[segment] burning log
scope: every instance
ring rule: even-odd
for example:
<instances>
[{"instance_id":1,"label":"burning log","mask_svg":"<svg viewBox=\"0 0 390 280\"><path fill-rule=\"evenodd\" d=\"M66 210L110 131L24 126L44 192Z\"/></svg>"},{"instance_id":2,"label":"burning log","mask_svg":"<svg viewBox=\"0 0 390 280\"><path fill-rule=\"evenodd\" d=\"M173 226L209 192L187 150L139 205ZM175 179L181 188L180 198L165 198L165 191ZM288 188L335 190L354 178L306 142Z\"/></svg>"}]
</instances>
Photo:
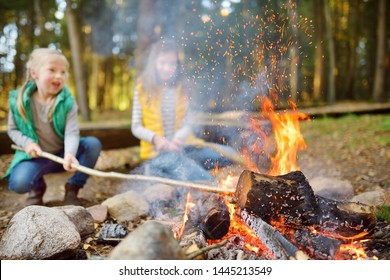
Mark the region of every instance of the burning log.
<instances>
[{"instance_id":1,"label":"burning log","mask_svg":"<svg viewBox=\"0 0 390 280\"><path fill-rule=\"evenodd\" d=\"M206 194L201 193L196 195L198 198L195 207L191 208L189 215L188 225L198 227L202 230L204 234L207 239L215 240L220 239L228 233L230 225L230 219L229 212L225 203L220 195L212 194Z\"/></svg>"},{"instance_id":2,"label":"burning log","mask_svg":"<svg viewBox=\"0 0 390 280\"><path fill-rule=\"evenodd\" d=\"M295 242L298 246L308 250L310 255L317 259L333 259L342 243L342 241L335 238L330 237L315 233L314 233L307 229L299 229L294 231Z\"/></svg>"},{"instance_id":3,"label":"burning log","mask_svg":"<svg viewBox=\"0 0 390 280\"><path fill-rule=\"evenodd\" d=\"M295 172L280 176L272 176L260 174L246 170L245 169L240 176L237 186L236 195L238 206L259 217L269 224L272 221L281 221L286 225L299 227L303 226L316 224L317 218L316 198L313 191L301 172Z\"/></svg>"},{"instance_id":4,"label":"burning log","mask_svg":"<svg viewBox=\"0 0 390 280\"><path fill-rule=\"evenodd\" d=\"M372 212L370 207L359 203L333 201L316 195L317 199L319 212L317 224L318 231L325 233L337 238L344 239L361 239L373 230L377 222L376 215Z\"/></svg>"},{"instance_id":5,"label":"burning log","mask_svg":"<svg viewBox=\"0 0 390 280\"><path fill-rule=\"evenodd\" d=\"M240 213L241 218L245 221L248 226L252 228L256 235L256 236L260 238L263 243L273 254L277 259L289 259L306 260L310 258L307 255L284 237L280 232L257 216L249 213L245 210L241 210Z\"/></svg>"},{"instance_id":6,"label":"burning log","mask_svg":"<svg viewBox=\"0 0 390 280\"><path fill-rule=\"evenodd\" d=\"M215 240L220 239L228 233L230 225L230 220L229 213L227 210L223 209L224 210L213 208L208 213L201 222L200 227L204 233L207 239L210 239Z\"/></svg>"},{"instance_id":7,"label":"burning log","mask_svg":"<svg viewBox=\"0 0 390 280\"><path fill-rule=\"evenodd\" d=\"M274 176L259 174L246 170L241 173L237 186L236 193L237 202L239 207L271 224L282 224L283 226L297 229L311 227L326 234L338 237L343 239L360 238L366 235L375 227L376 221L376 216L372 213L368 207L355 203L345 203L331 200L315 195L309 183L301 171L295 171L284 175Z\"/></svg>"}]
</instances>

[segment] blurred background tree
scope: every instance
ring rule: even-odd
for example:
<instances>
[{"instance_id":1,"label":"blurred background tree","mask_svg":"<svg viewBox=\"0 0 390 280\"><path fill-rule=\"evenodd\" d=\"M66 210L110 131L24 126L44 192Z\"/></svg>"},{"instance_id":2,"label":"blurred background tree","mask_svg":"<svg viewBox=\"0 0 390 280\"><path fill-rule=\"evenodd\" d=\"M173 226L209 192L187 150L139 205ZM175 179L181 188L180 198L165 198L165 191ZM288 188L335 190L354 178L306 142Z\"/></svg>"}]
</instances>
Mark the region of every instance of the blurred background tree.
<instances>
[{"instance_id":1,"label":"blurred background tree","mask_svg":"<svg viewBox=\"0 0 390 280\"><path fill-rule=\"evenodd\" d=\"M36 47L50 47L60 49L68 58L72 65L69 84L79 103L81 120L86 121L93 120L92 110L95 115L108 110L130 112L134 81L139 70L143 67L144 55L150 43L161 37L174 38L181 44L185 73L193 86L196 109L206 112L220 112L228 110L258 110L258 96L270 95L280 107L290 98L300 106L328 104L346 100L375 102L389 101L390 35L389 5L386 0L262 0L204 0L200 1L184 0L31 0L0 0L0 120L6 118L8 92L20 86L24 78L24 67L29 54Z\"/></svg>"}]
</instances>

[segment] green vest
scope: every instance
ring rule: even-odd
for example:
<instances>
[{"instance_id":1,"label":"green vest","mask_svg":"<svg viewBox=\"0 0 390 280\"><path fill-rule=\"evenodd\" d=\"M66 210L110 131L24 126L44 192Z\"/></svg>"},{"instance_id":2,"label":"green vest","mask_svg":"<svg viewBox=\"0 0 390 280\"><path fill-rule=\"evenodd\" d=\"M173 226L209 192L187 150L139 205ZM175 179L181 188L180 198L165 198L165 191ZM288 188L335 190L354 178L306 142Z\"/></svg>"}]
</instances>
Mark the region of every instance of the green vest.
<instances>
[{"instance_id":1,"label":"green vest","mask_svg":"<svg viewBox=\"0 0 390 280\"><path fill-rule=\"evenodd\" d=\"M27 116L27 123L22 117L17 108L17 99L19 90L14 90L10 92L9 100L9 106L14 118L15 123L19 130L25 135L30 138L35 142L39 144L39 140L36 134L30 106L31 95L37 90L36 84L29 81L23 94L23 103ZM67 87L64 87L57 95L55 102L52 120L55 132L64 140L67 114L72 108L75 101ZM31 157L24 152L20 151L16 151L10 166L3 178L8 179L13 168L22 161L31 159Z\"/></svg>"}]
</instances>

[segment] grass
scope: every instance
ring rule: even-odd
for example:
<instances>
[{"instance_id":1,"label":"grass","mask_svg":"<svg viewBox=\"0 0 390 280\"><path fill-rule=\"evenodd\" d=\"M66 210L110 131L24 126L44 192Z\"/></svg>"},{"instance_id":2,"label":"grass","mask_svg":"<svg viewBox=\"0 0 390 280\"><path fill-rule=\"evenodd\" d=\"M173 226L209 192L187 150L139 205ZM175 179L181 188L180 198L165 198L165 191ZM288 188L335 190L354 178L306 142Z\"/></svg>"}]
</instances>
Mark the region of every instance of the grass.
<instances>
[{"instance_id":1,"label":"grass","mask_svg":"<svg viewBox=\"0 0 390 280\"><path fill-rule=\"evenodd\" d=\"M376 215L378 218L388 222L389 224L390 222L390 205L384 205L380 207L379 207L377 211L376 210Z\"/></svg>"},{"instance_id":2,"label":"grass","mask_svg":"<svg viewBox=\"0 0 390 280\"><path fill-rule=\"evenodd\" d=\"M308 145L319 137L323 137L325 139L332 139L332 141L337 141L345 147L353 149L358 147L375 144L382 146L388 145L390 142L390 115L355 115L351 114L340 118L333 118L325 117L312 119L310 122L301 122L301 130Z\"/></svg>"}]
</instances>

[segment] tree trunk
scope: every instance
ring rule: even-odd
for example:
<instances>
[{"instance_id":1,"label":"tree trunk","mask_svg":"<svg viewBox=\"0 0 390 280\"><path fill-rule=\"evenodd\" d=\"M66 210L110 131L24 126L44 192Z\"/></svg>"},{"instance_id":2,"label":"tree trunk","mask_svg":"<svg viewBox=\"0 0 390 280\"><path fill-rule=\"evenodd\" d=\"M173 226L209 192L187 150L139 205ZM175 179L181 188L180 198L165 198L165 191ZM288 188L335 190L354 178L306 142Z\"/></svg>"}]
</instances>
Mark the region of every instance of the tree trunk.
<instances>
[{"instance_id":1,"label":"tree trunk","mask_svg":"<svg viewBox=\"0 0 390 280\"><path fill-rule=\"evenodd\" d=\"M385 46L386 30L386 0L380 0L379 3L378 19L377 34L377 48L376 57L375 76L373 92L373 97L375 101L379 102L384 101L384 74L385 70L384 66L385 62L385 52L386 44Z\"/></svg>"},{"instance_id":2,"label":"tree trunk","mask_svg":"<svg viewBox=\"0 0 390 280\"><path fill-rule=\"evenodd\" d=\"M297 102L298 89L299 77L299 64L298 45L297 47L298 41L298 29L297 25L298 25L297 15L296 11L297 9L296 5L289 5L288 13L291 21L292 37L294 41L293 41L289 51L290 65L289 70L290 68L290 76L289 80L290 90L291 99L295 102Z\"/></svg>"},{"instance_id":3,"label":"tree trunk","mask_svg":"<svg viewBox=\"0 0 390 280\"><path fill-rule=\"evenodd\" d=\"M154 31L155 25L155 20L154 15L155 17L154 7L156 3L156 0L144 0L139 2L139 13L137 25L137 47L135 57L136 67L141 70L143 67L145 52L150 44L155 39L156 35Z\"/></svg>"},{"instance_id":4,"label":"tree trunk","mask_svg":"<svg viewBox=\"0 0 390 280\"><path fill-rule=\"evenodd\" d=\"M89 121L90 117L88 104L88 100L86 90L86 80L84 76L83 66L82 51L79 33L77 31L82 29L78 26L77 19L74 14L71 6L72 4L72 0L67 0L66 14L68 26L68 32L71 49L73 67L76 87L77 89L77 96L78 104L82 117L84 121Z\"/></svg>"},{"instance_id":5,"label":"tree trunk","mask_svg":"<svg viewBox=\"0 0 390 280\"><path fill-rule=\"evenodd\" d=\"M357 52L356 49L358 44L359 36L358 37L359 26L358 19L360 18L359 7L359 3L356 1L352 1L350 9L349 18L350 25L349 30L350 30L348 38L348 48L349 56L346 62L347 66L348 66L346 74L345 83L345 88L342 96L346 99L354 99L354 84L356 69Z\"/></svg>"},{"instance_id":6,"label":"tree trunk","mask_svg":"<svg viewBox=\"0 0 390 280\"><path fill-rule=\"evenodd\" d=\"M314 72L313 93L313 97L315 101L319 101L323 98L324 88L324 63L323 59L324 53L324 47L323 43L324 35L323 37L324 31L324 27L323 0L316 0L315 5L315 18L316 22L315 27L315 55Z\"/></svg>"},{"instance_id":7,"label":"tree trunk","mask_svg":"<svg viewBox=\"0 0 390 280\"><path fill-rule=\"evenodd\" d=\"M113 61L113 57L110 57L105 60L104 66L105 74L104 86L103 84L101 89L105 91L103 92L108 92L111 94L101 95L101 99L99 100L99 104L100 104L105 108L112 108L113 106L113 87L115 83L114 82L114 74L112 70L114 68L115 62Z\"/></svg>"},{"instance_id":8,"label":"tree trunk","mask_svg":"<svg viewBox=\"0 0 390 280\"><path fill-rule=\"evenodd\" d=\"M91 101L91 97L93 97L92 100L94 101L91 105L92 111L95 107L95 109L99 108L98 105L99 95L98 84L100 79L99 74L99 55L97 54L92 54L91 59L92 59L91 68L92 79L90 82L90 94L89 96Z\"/></svg>"},{"instance_id":9,"label":"tree trunk","mask_svg":"<svg viewBox=\"0 0 390 280\"><path fill-rule=\"evenodd\" d=\"M328 43L328 48L329 62L328 69L329 67L328 74L328 87L327 100L329 104L331 104L335 103L336 96L335 91L335 74L336 70L335 55L335 51L333 35L332 28L331 14L330 10L329 3L330 0L324 0L325 19L326 35Z\"/></svg>"},{"instance_id":10,"label":"tree trunk","mask_svg":"<svg viewBox=\"0 0 390 280\"><path fill-rule=\"evenodd\" d=\"M40 39L41 37L42 39L45 31L44 24L43 20L44 20L42 13L42 11L40 5L40 0L34 0L33 3L34 10L35 16L35 20L40 32L39 35Z\"/></svg>"}]
</instances>

